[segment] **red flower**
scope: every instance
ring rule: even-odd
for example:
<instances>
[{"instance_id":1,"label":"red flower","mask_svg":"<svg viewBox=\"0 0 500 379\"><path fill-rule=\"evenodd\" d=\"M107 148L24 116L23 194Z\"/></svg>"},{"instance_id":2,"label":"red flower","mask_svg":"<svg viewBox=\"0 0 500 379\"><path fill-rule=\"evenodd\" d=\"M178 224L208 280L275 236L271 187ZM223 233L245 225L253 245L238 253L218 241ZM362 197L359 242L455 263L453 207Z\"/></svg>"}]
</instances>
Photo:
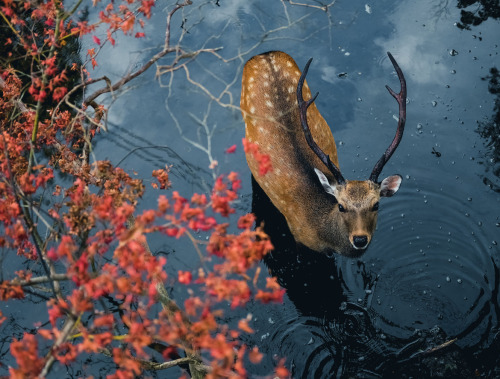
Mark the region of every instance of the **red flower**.
<instances>
[{"instance_id":1,"label":"red flower","mask_svg":"<svg viewBox=\"0 0 500 379\"><path fill-rule=\"evenodd\" d=\"M192 273L188 271L183 271L179 270L178 273L178 279L179 283L184 284L190 284L192 280Z\"/></svg>"}]
</instances>

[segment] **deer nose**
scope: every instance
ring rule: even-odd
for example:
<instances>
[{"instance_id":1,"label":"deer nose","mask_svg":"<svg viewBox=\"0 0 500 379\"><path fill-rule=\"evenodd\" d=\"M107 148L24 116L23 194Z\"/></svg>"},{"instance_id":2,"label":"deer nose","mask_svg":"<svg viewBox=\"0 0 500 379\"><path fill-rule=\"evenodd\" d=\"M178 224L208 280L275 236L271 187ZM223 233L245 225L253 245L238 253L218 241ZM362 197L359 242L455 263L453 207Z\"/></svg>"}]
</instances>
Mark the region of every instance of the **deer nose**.
<instances>
[{"instance_id":1,"label":"deer nose","mask_svg":"<svg viewBox=\"0 0 500 379\"><path fill-rule=\"evenodd\" d=\"M363 236L353 236L353 244L356 249L365 249L368 243L368 237L365 235L361 235Z\"/></svg>"}]
</instances>

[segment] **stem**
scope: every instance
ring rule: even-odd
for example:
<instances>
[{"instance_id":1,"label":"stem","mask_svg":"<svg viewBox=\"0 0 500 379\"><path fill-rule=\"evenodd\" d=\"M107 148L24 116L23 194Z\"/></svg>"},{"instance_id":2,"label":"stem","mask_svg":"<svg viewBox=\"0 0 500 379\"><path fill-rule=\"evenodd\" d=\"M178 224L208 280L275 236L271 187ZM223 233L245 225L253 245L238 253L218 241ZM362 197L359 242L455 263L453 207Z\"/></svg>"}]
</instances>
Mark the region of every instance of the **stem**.
<instances>
[{"instance_id":1,"label":"stem","mask_svg":"<svg viewBox=\"0 0 500 379\"><path fill-rule=\"evenodd\" d=\"M161 58L171 52L179 51L179 47L170 47L170 31L171 19L175 12L184 7L192 4L192 0L186 0L181 4L177 4L175 8L167 15L165 38L164 48L156 54L138 70L124 77L113 85L102 88L96 91L91 95L86 98L83 102L84 105L90 105L99 95L117 90L130 81L143 73Z\"/></svg>"},{"instance_id":2,"label":"stem","mask_svg":"<svg viewBox=\"0 0 500 379\"><path fill-rule=\"evenodd\" d=\"M34 125L31 138L30 149L27 172L29 174L31 171L33 164L35 152L35 145L37 137L38 128L40 120L40 114L42 110L42 100L39 96L36 107L36 112L34 121ZM59 27L61 19L60 16L61 16L60 3L56 1L57 12L53 42L49 52L48 59L52 58L56 51L56 43L59 37L60 31ZM44 91L47 84L48 77L44 69L42 76L42 83L40 91Z\"/></svg>"}]
</instances>

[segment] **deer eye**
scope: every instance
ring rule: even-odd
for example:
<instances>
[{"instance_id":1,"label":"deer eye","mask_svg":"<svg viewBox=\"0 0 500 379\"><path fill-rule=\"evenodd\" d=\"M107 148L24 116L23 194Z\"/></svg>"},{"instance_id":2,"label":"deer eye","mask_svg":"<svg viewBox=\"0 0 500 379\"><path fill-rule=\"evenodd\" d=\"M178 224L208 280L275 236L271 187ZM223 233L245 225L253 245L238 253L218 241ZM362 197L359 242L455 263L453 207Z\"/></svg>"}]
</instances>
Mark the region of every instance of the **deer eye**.
<instances>
[{"instance_id":1,"label":"deer eye","mask_svg":"<svg viewBox=\"0 0 500 379\"><path fill-rule=\"evenodd\" d=\"M345 213L346 211L346 210L339 202L338 207L340 212Z\"/></svg>"},{"instance_id":2,"label":"deer eye","mask_svg":"<svg viewBox=\"0 0 500 379\"><path fill-rule=\"evenodd\" d=\"M374 204L372 208L372 211L378 211L379 209L379 202L378 202Z\"/></svg>"}]
</instances>

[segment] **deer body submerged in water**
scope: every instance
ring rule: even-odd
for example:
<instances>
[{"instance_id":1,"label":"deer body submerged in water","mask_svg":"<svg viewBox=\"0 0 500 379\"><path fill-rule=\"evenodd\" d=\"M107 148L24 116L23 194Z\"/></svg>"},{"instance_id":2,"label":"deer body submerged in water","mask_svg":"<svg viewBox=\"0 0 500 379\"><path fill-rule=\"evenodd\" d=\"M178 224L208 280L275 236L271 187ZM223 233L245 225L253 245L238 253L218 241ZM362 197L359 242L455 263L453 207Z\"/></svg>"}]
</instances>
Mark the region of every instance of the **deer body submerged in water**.
<instances>
[{"instance_id":1,"label":"deer body submerged in water","mask_svg":"<svg viewBox=\"0 0 500 379\"><path fill-rule=\"evenodd\" d=\"M380 198L394 196L401 183L401 175L390 176L378 183L378 177L385 164L395 151L402 137L406 118L406 83L403 73L390 53L389 57L398 75L401 85L400 94L386 87L399 104L399 118L396 136L389 147L376 164L368 180L345 180L339 169L335 140L329 127L314 104L317 93L313 98L305 79L312 58L307 63L302 73L292 58L283 52L273 51L252 57L245 65L242 79L241 108L246 127L246 140L259 146L260 152L270 157L272 170L265 175L259 175L259 164L253 154L246 153L248 165L255 179L276 207L284 216L296 242L316 251L329 254L333 252L350 257L359 257L364 253L370 242L375 229Z\"/></svg>"}]
</instances>

